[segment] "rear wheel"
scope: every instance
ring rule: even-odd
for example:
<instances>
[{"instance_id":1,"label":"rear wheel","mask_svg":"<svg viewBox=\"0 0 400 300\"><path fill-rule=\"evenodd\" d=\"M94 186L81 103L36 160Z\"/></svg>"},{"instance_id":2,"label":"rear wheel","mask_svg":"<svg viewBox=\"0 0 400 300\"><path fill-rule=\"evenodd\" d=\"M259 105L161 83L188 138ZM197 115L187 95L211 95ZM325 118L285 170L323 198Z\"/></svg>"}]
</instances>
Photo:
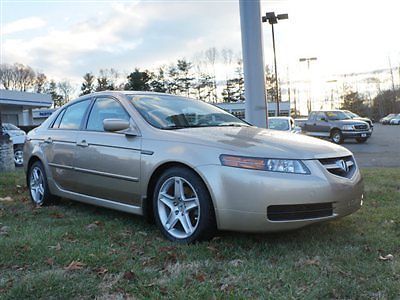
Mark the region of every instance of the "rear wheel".
<instances>
[{"instance_id":1,"label":"rear wheel","mask_svg":"<svg viewBox=\"0 0 400 300\"><path fill-rule=\"evenodd\" d=\"M40 206L47 205L51 203L58 198L58 197L51 194L48 186L46 174L43 166L40 161L36 161L30 166L28 173L27 181L30 194L32 202L35 206Z\"/></svg>"},{"instance_id":2,"label":"rear wheel","mask_svg":"<svg viewBox=\"0 0 400 300\"><path fill-rule=\"evenodd\" d=\"M333 130L331 133L331 141L337 144L342 144L344 140L342 132L339 130Z\"/></svg>"},{"instance_id":3,"label":"rear wheel","mask_svg":"<svg viewBox=\"0 0 400 300\"><path fill-rule=\"evenodd\" d=\"M191 243L197 241L206 240L212 238L216 230L215 216L211 198L205 185L199 176L191 170L183 167L174 167L164 172L159 179L156 185L153 200L154 217L157 225L166 238L172 241L180 243Z\"/></svg>"},{"instance_id":4,"label":"rear wheel","mask_svg":"<svg viewBox=\"0 0 400 300\"><path fill-rule=\"evenodd\" d=\"M369 138L363 137L359 137L361 138L356 138L357 143L365 143L368 139Z\"/></svg>"}]
</instances>

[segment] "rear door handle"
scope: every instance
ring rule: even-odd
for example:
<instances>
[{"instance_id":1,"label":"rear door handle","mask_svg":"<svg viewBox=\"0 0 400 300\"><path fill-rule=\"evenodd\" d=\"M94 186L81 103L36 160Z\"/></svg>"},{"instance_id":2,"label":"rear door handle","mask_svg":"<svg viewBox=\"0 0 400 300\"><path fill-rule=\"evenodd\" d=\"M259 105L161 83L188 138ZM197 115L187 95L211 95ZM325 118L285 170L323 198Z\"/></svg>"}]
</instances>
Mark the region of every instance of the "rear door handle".
<instances>
[{"instance_id":1,"label":"rear door handle","mask_svg":"<svg viewBox=\"0 0 400 300\"><path fill-rule=\"evenodd\" d=\"M48 144L52 144L53 142L52 138L50 137L48 137L44 142Z\"/></svg>"},{"instance_id":2,"label":"rear door handle","mask_svg":"<svg viewBox=\"0 0 400 300\"><path fill-rule=\"evenodd\" d=\"M86 140L83 140L77 143L77 146L84 147L88 147L89 145Z\"/></svg>"}]
</instances>

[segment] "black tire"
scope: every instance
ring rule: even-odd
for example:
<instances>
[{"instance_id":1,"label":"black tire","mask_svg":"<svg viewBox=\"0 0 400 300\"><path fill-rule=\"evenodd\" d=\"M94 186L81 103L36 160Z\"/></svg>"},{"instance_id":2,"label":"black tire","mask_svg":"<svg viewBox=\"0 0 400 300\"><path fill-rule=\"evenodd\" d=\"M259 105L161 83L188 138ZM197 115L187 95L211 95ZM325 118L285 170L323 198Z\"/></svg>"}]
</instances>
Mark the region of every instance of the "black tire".
<instances>
[{"instance_id":1,"label":"black tire","mask_svg":"<svg viewBox=\"0 0 400 300\"><path fill-rule=\"evenodd\" d=\"M168 240L179 243L185 244L212 239L217 229L214 209L210 195L207 188L201 178L193 171L184 167L173 167L166 170L159 178L155 186L153 197L153 211L155 222L162 233ZM164 184L173 177L180 177L187 181L195 190L200 205L199 212L200 210L197 226L190 236L183 238L178 238L169 233L164 227L160 218L158 196L161 189ZM172 215L172 210L170 212Z\"/></svg>"},{"instance_id":2,"label":"black tire","mask_svg":"<svg viewBox=\"0 0 400 300\"><path fill-rule=\"evenodd\" d=\"M361 138L356 138L357 143L361 143L360 144L364 143L369 139L365 137L359 137Z\"/></svg>"},{"instance_id":3,"label":"black tire","mask_svg":"<svg viewBox=\"0 0 400 300\"><path fill-rule=\"evenodd\" d=\"M338 144L342 144L344 140L342 132L340 130L336 129L331 132L330 138L332 142Z\"/></svg>"},{"instance_id":4,"label":"black tire","mask_svg":"<svg viewBox=\"0 0 400 300\"><path fill-rule=\"evenodd\" d=\"M14 148L14 162L16 167L22 167L23 165L23 146L21 145L15 145Z\"/></svg>"},{"instance_id":5,"label":"black tire","mask_svg":"<svg viewBox=\"0 0 400 300\"><path fill-rule=\"evenodd\" d=\"M51 204L55 202L59 199L59 197L52 194L50 192L48 185L46 173L42 163L39 161L35 161L30 167L27 174L27 185L31 200L33 205L38 206L46 206ZM43 198L39 201L34 197L33 192L31 188L32 174L34 170L40 170L43 180L42 179L43 193Z\"/></svg>"}]
</instances>

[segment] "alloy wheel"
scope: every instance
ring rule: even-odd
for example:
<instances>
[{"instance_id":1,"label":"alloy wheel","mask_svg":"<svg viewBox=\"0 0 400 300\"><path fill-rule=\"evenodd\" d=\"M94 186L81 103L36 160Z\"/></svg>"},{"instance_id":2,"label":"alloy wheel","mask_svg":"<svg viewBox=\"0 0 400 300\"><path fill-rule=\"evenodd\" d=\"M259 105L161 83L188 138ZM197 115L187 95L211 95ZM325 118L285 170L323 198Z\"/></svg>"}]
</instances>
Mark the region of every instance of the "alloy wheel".
<instances>
[{"instance_id":1,"label":"alloy wheel","mask_svg":"<svg viewBox=\"0 0 400 300\"><path fill-rule=\"evenodd\" d=\"M22 165L23 163L23 152L22 150L18 150L14 152L14 161L16 165Z\"/></svg>"},{"instance_id":2,"label":"alloy wheel","mask_svg":"<svg viewBox=\"0 0 400 300\"><path fill-rule=\"evenodd\" d=\"M35 204L40 205L43 203L45 191L44 188L44 179L43 174L40 168L38 167L34 167L31 171L30 179L29 184L30 182L30 192L33 200Z\"/></svg>"},{"instance_id":3,"label":"alloy wheel","mask_svg":"<svg viewBox=\"0 0 400 300\"><path fill-rule=\"evenodd\" d=\"M184 178L175 176L167 179L163 184L159 192L157 204L159 217L162 224L166 231L174 237L179 239L183 239L191 236L195 231L199 223L200 217L200 204L198 196L192 185L186 180Z\"/></svg>"}]
</instances>

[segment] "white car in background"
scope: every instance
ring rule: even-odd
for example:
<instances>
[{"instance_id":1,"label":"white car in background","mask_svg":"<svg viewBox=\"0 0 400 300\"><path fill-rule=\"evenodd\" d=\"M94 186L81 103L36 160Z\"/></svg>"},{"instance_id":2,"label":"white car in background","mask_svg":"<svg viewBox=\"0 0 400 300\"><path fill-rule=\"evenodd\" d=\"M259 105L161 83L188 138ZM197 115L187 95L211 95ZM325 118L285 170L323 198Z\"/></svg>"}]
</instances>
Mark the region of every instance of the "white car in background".
<instances>
[{"instance_id":1,"label":"white car in background","mask_svg":"<svg viewBox=\"0 0 400 300\"><path fill-rule=\"evenodd\" d=\"M25 142L26 134L25 132L16 126L10 123L4 123L2 124L3 128L3 131L9 135L13 143L14 153L14 161L16 166L23 166L23 147Z\"/></svg>"},{"instance_id":2,"label":"white car in background","mask_svg":"<svg viewBox=\"0 0 400 300\"><path fill-rule=\"evenodd\" d=\"M293 118L289 117L269 117L268 120L268 128L272 130L288 131L289 132L296 133L300 133L301 132L301 128L295 124L295 122Z\"/></svg>"},{"instance_id":3,"label":"white car in background","mask_svg":"<svg viewBox=\"0 0 400 300\"><path fill-rule=\"evenodd\" d=\"M395 117L390 120L390 125L400 125L400 114L397 114Z\"/></svg>"}]
</instances>

